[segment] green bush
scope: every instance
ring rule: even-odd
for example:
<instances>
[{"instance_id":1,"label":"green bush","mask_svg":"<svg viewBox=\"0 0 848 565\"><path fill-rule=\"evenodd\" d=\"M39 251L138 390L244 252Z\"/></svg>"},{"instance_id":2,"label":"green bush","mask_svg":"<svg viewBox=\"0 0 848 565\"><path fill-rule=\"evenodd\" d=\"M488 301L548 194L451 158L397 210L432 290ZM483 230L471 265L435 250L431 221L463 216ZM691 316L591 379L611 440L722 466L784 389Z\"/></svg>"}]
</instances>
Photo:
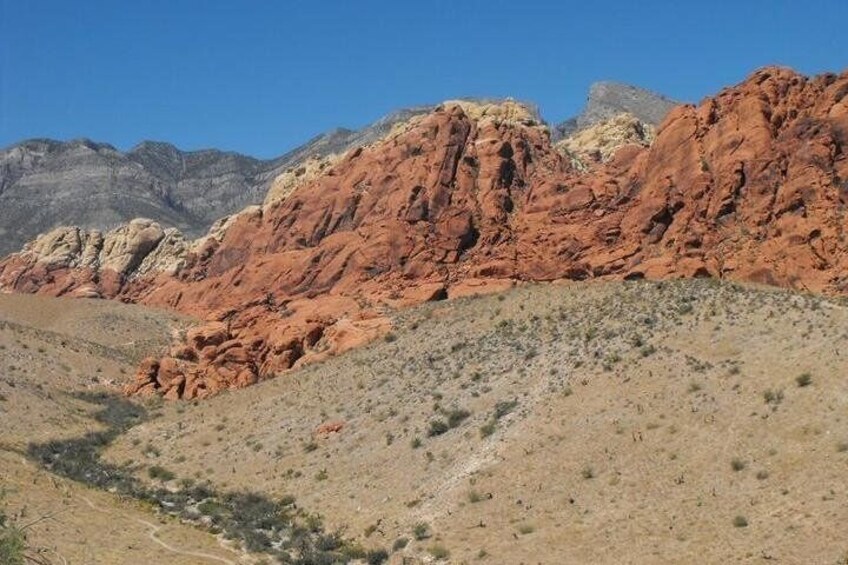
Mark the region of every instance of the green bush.
<instances>
[{"instance_id":1,"label":"green bush","mask_svg":"<svg viewBox=\"0 0 848 565\"><path fill-rule=\"evenodd\" d=\"M441 435L447 432L450 428L448 424L444 420L440 419L434 419L429 422L428 437L433 437Z\"/></svg>"},{"instance_id":2,"label":"green bush","mask_svg":"<svg viewBox=\"0 0 848 565\"><path fill-rule=\"evenodd\" d=\"M490 421L480 427L480 434L482 438L490 437L496 430L497 426L495 421Z\"/></svg>"},{"instance_id":3,"label":"green bush","mask_svg":"<svg viewBox=\"0 0 848 565\"><path fill-rule=\"evenodd\" d=\"M175 477L174 473L160 466L151 466L148 470L148 474L151 479L157 479L163 481L172 481Z\"/></svg>"},{"instance_id":4,"label":"green bush","mask_svg":"<svg viewBox=\"0 0 848 565\"><path fill-rule=\"evenodd\" d=\"M429 525L424 522L419 522L414 526L413 530L413 534L416 540L420 541L426 539L430 537L430 532Z\"/></svg>"},{"instance_id":5,"label":"green bush","mask_svg":"<svg viewBox=\"0 0 848 565\"><path fill-rule=\"evenodd\" d=\"M448 425L451 429L456 427L460 425L463 421L469 417L471 413L467 410L459 408L455 408L451 410L447 413L448 421Z\"/></svg>"},{"instance_id":6,"label":"green bush","mask_svg":"<svg viewBox=\"0 0 848 565\"><path fill-rule=\"evenodd\" d=\"M369 551L366 555L366 560L369 565L380 565L385 562L389 560L389 554L385 550L381 549L379 550L375 550Z\"/></svg>"},{"instance_id":7,"label":"green bush","mask_svg":"<svg viewBox=\"0 0 848 565\"><path fill-rule=\"evenodd\" d=\"M513 400L509 401L502 401L498 402L495 406L495 410L494 415L495 420L499 420L505 416L513 411L518 404L518 400Z\"/></svg>"},{"instance_id":8,"label":"green bush","mask_svg":"<svg viewBox=\"0 0 848 565\"><path fill-rule=\"evenodd\" d=\"M812 375L807 372L801 374L795 379L798 387L806 387L812 384Z\"/></svg>"},{"instance_id":9,"label":"green bush","mask_svg":"<svg viewBox=\"0 0 848 565\"><path fill-rule=\"evenodd\" d=\"M26 561L25 553L26 547L25 539L22 531L10 523L4 513L0 510L0 563L7 565L23 565Z\"/></svg>"},{"instance_id":10,"label":"green bush","mask_svg":"<svg viewBox=\"0 0 848 565\"><path fill-rule=\"evenodd\" d=\"M741 528L747 527L748 523L747 518L741 515L737 515L733 520L733 523L734 527Z\"/></svg>"}]
</instances>

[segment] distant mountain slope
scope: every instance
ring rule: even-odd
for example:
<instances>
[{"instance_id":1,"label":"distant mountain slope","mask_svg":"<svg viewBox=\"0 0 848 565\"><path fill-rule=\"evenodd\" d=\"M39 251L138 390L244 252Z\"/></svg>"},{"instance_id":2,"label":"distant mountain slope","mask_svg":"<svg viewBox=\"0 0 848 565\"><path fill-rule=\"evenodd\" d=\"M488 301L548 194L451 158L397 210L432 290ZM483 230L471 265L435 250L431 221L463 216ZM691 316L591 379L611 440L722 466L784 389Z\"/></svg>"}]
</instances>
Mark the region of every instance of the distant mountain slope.
<instances>
[{"instance_id":1,"label":"distant mountain slope","mask_svg":"<svg viewBox=\"0 0 848 565\"><path fill-rule=\"evenodd\" d=\"M182 151L168 143L145 141L125 153L108 144L82 139L65 142L45 139L28 140L0 150L0 257L14 251L39 234L61 225L75 225L89 229L105 230L139 217L150 218L166 226L175 227L190 236L203 235L215 220L262 201L271 183L280 173L312 157L321 157L378 140L396 124L433 108L421 106L395 112L360 130L335 129L315 137L303 145L275 159L261 160L236 153L216 150Z\"/></svg>"},{"instance_id":2,"label":"distant mountain slope","mask_svg":"<svg viewBox=\"0 0 848 565\"><path fill-rule=\"evenodd\" d=\"M552 128L552 135L555 141L571 135L578 131L612 118L621 113L631 114L640 121L651 126L658 126L671 109L679 103L662 95L636 86L607 81L597 82L591 85L585 108L580 115L561 122Z\"/></svg>"}]
</instances>

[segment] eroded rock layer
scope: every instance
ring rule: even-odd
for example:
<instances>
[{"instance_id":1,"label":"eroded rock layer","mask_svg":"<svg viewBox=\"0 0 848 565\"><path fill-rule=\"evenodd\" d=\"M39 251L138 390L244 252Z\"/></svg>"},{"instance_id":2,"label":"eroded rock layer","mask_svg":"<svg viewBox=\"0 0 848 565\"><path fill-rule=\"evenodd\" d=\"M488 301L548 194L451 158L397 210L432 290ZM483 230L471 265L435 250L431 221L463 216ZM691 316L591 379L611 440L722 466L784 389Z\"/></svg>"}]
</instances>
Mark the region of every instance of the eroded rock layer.
<instances>
[{"instance_id":1,"label":"eroded rock layer","mask_svg":"<svg viewBox=\"0 0 848 565\"><path fill-rule=\"evenodd\" d=\"M846 293L848 278L845 236L845 202L848 197L848 73L807 78L785 68L767 68L696 106L679 106L666 117L651 146L624 145L608 160L579 171L552 146L547 129L512 101L486 108L468 103L447 103L373 145L349 152L280 198L230 218L225 229L184 249L170 269L138 273L125 267L138 262L129 246L118 247L117 259L92 262L46 261L32 246L0 263L0 285L9 290L63 294L79 292L173 308L209 320L179 341L164 358L146 361L129 392L161 392L170 397L198 397L268 378L299 363L364 343L388 329L382 309L500 288L521 280L714 276L833 293Z\"/></svg>"}]
</instances>

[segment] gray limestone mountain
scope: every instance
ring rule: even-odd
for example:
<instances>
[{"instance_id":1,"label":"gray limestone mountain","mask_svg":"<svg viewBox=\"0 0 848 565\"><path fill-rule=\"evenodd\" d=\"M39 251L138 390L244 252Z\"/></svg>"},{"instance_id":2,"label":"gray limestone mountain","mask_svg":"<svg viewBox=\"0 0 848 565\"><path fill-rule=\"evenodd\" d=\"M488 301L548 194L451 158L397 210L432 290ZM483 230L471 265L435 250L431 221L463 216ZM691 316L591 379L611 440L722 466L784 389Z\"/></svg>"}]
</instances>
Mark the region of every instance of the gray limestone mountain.
<instances>
[{"instance_id":1,"label":"gray limestone mountain","mask_svg":"<svg viewBox=\"0 0 848 565\"><path fill-rule=\"evenodd\" d=\"M654 127L658 126L665 116L678 102L664 96L642 88L626 84L609 81L592 83L585 107L581 114L559 123L552 128L552 136L555 141L571 136L580 131L623 113L630 114L643 123Z\"/></svg>"},{"instance_id":2,"label":"gray limestone mountain","mask_svg":"<svg viewBox=\"0 0 848 565\"><path fill-rule=\"evenodd\" d=\"M182 151L168 143L145 141L125 153L108 144L81 139L64 142L45 139L27 140L0 150L0 257L17 250L28 241L59 226L77 226L84 229L107 230L139 217L149 218L165 226L174 227L190 237L201 236L218 219L263 201L270 185L279 175L309 159L343 152L352 147L372 143L390 131L395 124L431 110L429 105L395 112L360 130L335 129L315 137L303 145L275 159L261 160L236 153L216 150Z\"/></svg>"}]
</instances>

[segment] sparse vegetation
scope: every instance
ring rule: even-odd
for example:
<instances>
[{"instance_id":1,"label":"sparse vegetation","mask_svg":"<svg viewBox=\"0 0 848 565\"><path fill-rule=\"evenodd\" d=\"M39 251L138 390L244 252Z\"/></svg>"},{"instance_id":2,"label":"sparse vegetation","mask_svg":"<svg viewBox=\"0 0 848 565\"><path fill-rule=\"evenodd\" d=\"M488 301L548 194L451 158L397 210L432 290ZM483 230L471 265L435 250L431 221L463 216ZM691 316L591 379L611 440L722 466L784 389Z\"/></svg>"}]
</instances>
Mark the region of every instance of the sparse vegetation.
<instances>
[{"instance_id":1,"label":"sparse vegetation","mask_svg":"<svg viewBox=\"0 0 848 565\"><path fill-rule=\"evenodd\" d=\"M733 520L733 526L737 528L743 528L748 526L748 521L746 517L742 515L736 515Z\"/></svg>"},{"instance_id":2,"label":"sparse vegetation","mask_svg":"<svg viewBox=\"0 0 848 565\"><path fill-rule=\"evenodd\" d=\"M783 391L781 390L776 391L771 389L768 389L763 392L763 397L766 403L775 406L779 405L783 401L784 395Z\"/></svg>"},{"instance_id":3,"label":"sparse vegetation","mask_svg":"<svg viewBox=\"0 0 848 565\"><path fill-rule=\"evenodd\" d=\"M466 419L471 415L470 411L460 408L454 408L447 412L448 423L447 421L448 426L452 429L457 427Z\"/></svg>"},{"instance_id":4,"label":"sparse vegetation","mask_svg":"<svg viewBox=\"0 0 848 565\"><path fill-rule=\"evenodd\" d=\"M523 535L527 535L532 533L535 531L535 527L533 525L529 524L523 524L519 525L518 530L519 534Z\"/></svg>"},{"instance_id":5,"label":"sparse vegetation","mask_svg":"<svg viewBox=\"0 0 848 565\"><path fill-rule=\"evenodd\" d=\"M808 372L804 372L796 377L796 383L798 387L806 387L812 384L812 375Z\"/></svg>"},{"instance_id":6,"label":"sparse vegetation","mask_svg":"<svg viewBox=\"0 0 848 565\"><path fill-rule=\"evenodd\" d=\"M52 516L43 516L22 525L14 521L7 515L5 507L5 492L0 489L0 564L7 565L24 565L28 564L41 565L50 565L50 561L47 557L45 548L34 547L29 544L27 538L27 530L33 525Z\"/></svg>"},{"instance_id":7,"label":"sparse vegetation","mask_svg":"<svg viewBox=\"0 0 848 565\"><path fill-rule=\"evenodd\" d=\"M25 557L26 545L24 533L9 520L2 508L0 508L0 563L8 565L24 565L28 559ZM0 497L0 504L2 500Z\"/></svg>"},{"instance_id":8,"label":"sparse vegetation","mask_svg":"<svg viewBox=\"0 0 848 565\"><path fill-rule=\"evenodd\" d=\"M151 479L158 480L165 482L173 480L175 477L174 473L160 466L151 466L148 470L148 474Z\"/></svg>"},{"instance_id":9,"label":"sparse vegetation","mask_svg":"<svg viewBox=\"0 0 848 565\"><path fill-rule=\"evenodd\" d=\"M182 485L179 490L146 487L133 477L130 469L105 463L100 460L100 451L122 433L146 418L144 409L123 399L104 394L85 394L85 399L102 407L95 418L108 426L106 431L92 432L81 438L30 446L29 455L56 474L152 504L162 512L197 524L208 523L210 528L230 539L239 540L247 551L266 553L285 559L300 555L301 562L314 563L344 561L369 555L343 539L339 532L325 533L319 517L295 506L290 496L276 501L257 493L245 492L218 493L208 484ZM152 479L172 480L173 474L157 465L147 470ZM384 554L375 549L374 560Z\"/></svg>"},{"instance_id":10,"label":"sparse vegetation","mask_svg":"<svg viewBox=\"0 0 848 565\"><path fill-rule=\"evenodd\" d=\"M285 491L347 528L330 553L366 563L386 558L371 542L403 553L392 557L436 561L426 553L432 543L451 550L449 561L473 563L480 547L487 562L519 562L529 547L539 547L538 559L548 562L557 550L552 525L558 512L569 512L587 528L604 528L597 504L608 499L655 535L668 521L655 518L675 515L680 560L690 561L703 547L691 524L709 524L711 539L732 538L756 542L783 561L790 543L810 550L802 534L833 546L833 521L820 520L821 531L785 530L765 544L759 516L774 516L776 504L813 513L825 506L834 520L843 518L838 484L828 482L848 459L843 426L844 401L838 394L838 358L807 356L799 369L794 363L823 335L843 336L840 308L823 308L813 318L796 294L740 288L726 282L690 282L639 282L587 285L578 292L554 284L542 290L523 285L499 301L492 297L391 312L397 339L394 345L378 341L320 364L306 365L283 379L197 402L166 403L146 411L147 424L128 431L126 437L91 436L66 462L62 446L50 463L99 480L97 471L79 463L88 448L96 456L109 444L100 462L112 478L102 483L122 496L136 487L144 508L210 529L246 549L251 527L235 514L227 495L248 490L286 509L285 519L250 543L276 545L299 561L288 542L279 542L287 527L305 530L315 542L334 533L299 505L260 493ZM0 391L11 400L0 409L13 411L23 389L43 400L47 392L27 383L27 364L14 359L20 368L0 374ZM670 495L659 500L645 498L645 481L659 481ZM344 433L324 435L315 431L320 423L344 420ZM414 541L413 523L420 518L431 522L423 541ZM612 536L610 548L597 550L601 561L622 549L620 537ZM795 378L802 369L815 376L809 389L796 388ZM736 513L747 514L753 526L739 531L731 524ZM102 364L104 382L115 368L99 362L83 372L85 380ZM436 440L427 433L433 419L448 427ZM681 317L676 305L691 296L692 314ZM704 482L703 472L723 469L726 474ZM407 332L411 319L417 324L413 344ZM163 478L157 469L177 472L175 479ZM519 527L534 525L537 533L522 534ZM650 558L637 547L634 560ZM162 418L151 420L150 411L162 411ZM782 353L788 361L768 365ZM113 486L122 476L127 487ZM349 534L363 546L346 541ZM524 356L535 347L530 363Z\"/></svg>"},{"instance_id":11,"label":"sparse vegetation","mask_svg":"<svg viewBox=\"0 0 848 565\"><path fill-rule=\"evenodd\" d=\"M443 545L437 544L429 546L428 551L435 559L440 560L444 560L450 558L450 553Z\"/></svg>"},{"instance_id":12,"label":"sparse vegetation","mask_svg":"<svg viewBox=\"0 0 848 565\"><path fill-rule=\"evenodd\" d=\"M430 537L430 529L429 525L425 522L419 522L414 525L413 530L413 535L416 540L420 541L426 539Z\"/></svg>"},{"instance_id":13,"label":"sparse vegetation","mask_svg":"<svg viewBox=\"0 0 848 565\"><path fill-rule=\"evenodd\" d=\"M480 434L483 439L490 436L495 432L497 428L497 423L493 420L491 420L486 423L480 427Z\"/></svg>"},{"instance_id":14,"label":"sparse vegetation","mask_svg":"<svg viewBox=\"0 0 848 565\"><path fill-rule=\"evenodd\" d=\"M441 419L434 419L429 422L428 433L427 432L428 437L434 437L439 436L445 433L451 429L448 423Z\"/></svg>"}]
</instances>

